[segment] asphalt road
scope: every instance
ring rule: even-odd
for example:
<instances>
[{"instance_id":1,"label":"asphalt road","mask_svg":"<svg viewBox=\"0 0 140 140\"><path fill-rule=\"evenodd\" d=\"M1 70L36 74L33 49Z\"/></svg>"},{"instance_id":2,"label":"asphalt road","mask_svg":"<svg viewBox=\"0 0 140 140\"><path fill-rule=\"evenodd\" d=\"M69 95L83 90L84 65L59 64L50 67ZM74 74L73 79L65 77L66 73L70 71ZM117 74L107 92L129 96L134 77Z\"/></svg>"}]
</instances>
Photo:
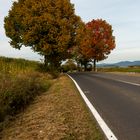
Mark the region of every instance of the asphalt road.
<instances>
[{"instance_id":1,"label":"asphalt road","mask_svg":"<svg viewBox=\"0 0 140 140\"><path fill-rule=\"evenodd\" d=\"M69 74L78 84L87 97L107 124L119 140L140 140L140 77L136 76L119 75L114 74L98 73L73 73Z\"/></svg>"}]
</instances>

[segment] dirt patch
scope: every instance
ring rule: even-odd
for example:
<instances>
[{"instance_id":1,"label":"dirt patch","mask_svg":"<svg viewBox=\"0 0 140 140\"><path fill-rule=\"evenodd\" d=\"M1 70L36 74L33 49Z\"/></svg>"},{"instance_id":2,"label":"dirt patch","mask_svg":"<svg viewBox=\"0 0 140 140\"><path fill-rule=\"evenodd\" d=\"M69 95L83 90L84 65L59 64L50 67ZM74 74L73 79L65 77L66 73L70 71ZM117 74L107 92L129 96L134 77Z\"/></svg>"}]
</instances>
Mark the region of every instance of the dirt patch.
<instances>
[{"instance_id":1,"label":"dirt patch","mask_svg":"<svg viewBox=\"0 0 140 140\"><path fill-rule=\"evenodd\" d=\"M101 140L105 139L103 135L93 119L93 118L82 100L72 81L66 76L61 76L59 79L55 80L53 85L48 92L47 92L36 98L32 105L29 106L24 112L17 116L16 115L16 119L9 123L1 134L1 139L4 140Z\"/></svg>"}]
</instances>

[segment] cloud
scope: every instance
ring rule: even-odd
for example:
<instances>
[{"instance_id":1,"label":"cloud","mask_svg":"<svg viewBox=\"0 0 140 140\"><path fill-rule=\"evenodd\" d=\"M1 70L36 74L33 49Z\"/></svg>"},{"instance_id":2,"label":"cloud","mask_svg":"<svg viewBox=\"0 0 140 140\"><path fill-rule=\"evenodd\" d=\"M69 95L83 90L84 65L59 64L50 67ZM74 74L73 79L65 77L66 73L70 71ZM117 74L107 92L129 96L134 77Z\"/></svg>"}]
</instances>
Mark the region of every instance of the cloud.
<instances>
[{"instance_id":1,"label":"cloud","mask_svg":"<svg viewBox=\"0 0 140 140\"><path fill-rule=\"evenodd\" d=\"M3 28L4 24L4 17L8 15L8 12L12 5L13 1L11 0L2 0L0 7L0 12L1 10L0 17L0 56L14 57L17 58L24 58L32 60L40 60L42 57L36 53L35 53L29 48L24 47L20 50L15 50L17 49L12 48L8 42L9 42L9 39L6 37L4 27Z\"/></svg>"},{"instance_id":2,"label":"cloud","mask_svg":"<svg viewBox=\"0 0 140 140\"><path fill-rule=\"evenodd\" d=\"M42 59L42 57L36 53L32 51L29 47L22 47L21 50L16 50L18 49L13 48L9 45L7 41L1 41L0 44L1 42L0 47L0 56L12 57L17 58L25 58L30 60L34 60L38 61L38 60Z\"/></svg>"},{"instance_id":3,"label":"cloud","mask_svg":"<svg viewBox=\"0 0 140 140\"><path fill-rule=\"evenodd\" d=\"M131 0L108 0L104 1L100 0L72 0L72 1L75 5L76 13L81 16L83 20L87 22L93 19L101 18L104 19L112 25L114 31L113 34L115 35L116 39L116 48L111 54L107 60L104 60L108 62L114 61L118 61L122 59L127 60L140 60L140 41L139 37L140 31L140 17L138 13L140 13L140 9L139 8L140 2L139 0L135 0L135 2Z\"/></svg>"},{"instance_id":4,"label":"cloud","mask_svg":"<svg viewBox=\"0 0 140 140\"><path fill-rule=\"evenodd\" d=\"M116 39L116 43L117 45L115 50L114 50L106 61L109 62L116 62L122 60L120 59L127 60L140 60L140 41L139 37L140 33L140 17L139 15L140 11L139 4L140 6L140 1L138 0L133 1L131 0L104 0L106 1L100 0L71 0L71 2L75 4L76 14L82 17L83 21L87 22L93 19L101 18L106 20L112 25ZM20 51L18 51L12 48L11 47L8 42L8 38L5 36L5 32L3 26L3 20L6 15L8 15L8 11L12 5L13 0L1 0L0 11L0 55L3 55L13 57L21 57L31 59L39 60L40 56L34 53L28 48L24 48Z\"/></svg>"},{"instance_id":5,"label":"cloud","mask_svg":"<svg viewBox=\"0 0 140 140\"><path fill-rule=\"evenodd\" d=\"M113 51L111 53L106 60L104 60L98 63L115 63L121 61L127 61L125 60L130 61L135 61L140 60L140 54L139 56L140 52L139 54L140 50L139 49L135 47L136 48L131 49L133 48L129 49L124 48L126 49L122 48L123 49L116 49Z\"/></svg>"}]
</instances>

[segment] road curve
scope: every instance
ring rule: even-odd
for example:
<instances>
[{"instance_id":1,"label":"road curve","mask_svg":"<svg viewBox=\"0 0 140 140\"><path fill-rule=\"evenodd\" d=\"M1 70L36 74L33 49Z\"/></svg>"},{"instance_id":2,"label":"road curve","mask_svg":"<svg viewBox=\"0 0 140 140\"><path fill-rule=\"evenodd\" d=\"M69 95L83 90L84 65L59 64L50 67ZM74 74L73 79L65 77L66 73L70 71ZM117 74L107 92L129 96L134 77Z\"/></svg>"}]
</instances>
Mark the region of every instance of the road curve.
<instances>
[{"instance_id":1,"label":"road curve","mask_svg":"<svg viewBox=\"0 0 140 140\"><path fill-rule=\"evenodd\" d=\"M121 75L101 73L72 73L70 74L69 74L78 84L89 100L93 105L107 124L114 133L119 140L140 140L140 77L132 76Z\"/></svg>"}]
</instances>

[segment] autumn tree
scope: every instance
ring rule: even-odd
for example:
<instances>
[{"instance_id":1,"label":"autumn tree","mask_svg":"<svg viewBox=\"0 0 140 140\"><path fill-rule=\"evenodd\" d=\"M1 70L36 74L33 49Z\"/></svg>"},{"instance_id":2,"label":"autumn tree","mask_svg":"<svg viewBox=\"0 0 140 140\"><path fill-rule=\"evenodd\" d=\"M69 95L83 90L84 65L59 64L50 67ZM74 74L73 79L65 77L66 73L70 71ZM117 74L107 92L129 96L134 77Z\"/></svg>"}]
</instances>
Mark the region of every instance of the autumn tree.
<instances>
[{"instance_id":1,"label":"autumn tree","mask_svg":"<svg viewBox=\"0 0 140 140\"><path fill-rule=\"evenodd\" d=\"M73 59L68 59L62 66L62 68L63 72L67 72L70 71L71 72L77 69L77 67Z\"/></svg>"},{"instance_id":2,"label":"autumn tree","mask_svg":"<svg viewBox=\"0 0 140 140\"><path fill-rule=\"evenodd\" d=\"M58 69L62 61L63 60L67 59L69 56L69 52L70 48L74 45L75 41L76 29L78 28L80 19L79 17L75 15L74 8L74 7L70 2L70 0L37 0L39 1L31 0L19 0L15 2L14 2L12 7L7 17L5 17L4 24L6 35L10 38L10 42L11 46L19 50L22 46L29 47L36 52L44 56L44 61L46 66L50 66L51 70Z\"/></svg>"},{"instance_id":3,"label":"autumn tree","mask_svg":"<svg viewBox=\"0 0 140 140\"><path fill-rule=\"evenodd\" d=\"M107 58L111 51L112 50L115 48L115 36L114 38L113 33L112 26L104 20L100 19L96 19L98 20L92 20L92 21L87 23L86 26L86 27L89 32L90 39L87 41L90 42L85 44L89 44L84 48L85 50L85 54L87 54L87 56L94 60L94 72L96 69L96 62L104 59ZM88 51L86 50L89 50L89 53L87 53Z\"/></svg>"},{"instance_id":4,"label":"autumn tree","mask_svg":"<svg viewBox=\"0 0 140 140\"><path fill-rule=\"evenodd\" d=\"M89 47L90 43L90 36L89 32L86 27L86 24L85 23L81 21L79 25L79 28L77 28L75 40L76 40L75 43L76 41L76 46L73 46L72 50L73 58L77 63L78 70L81 70L81 67L83 67L83 65L86 72L88 63L89 62L91 61L91 51Z\"/></svg>"}]
</instances>

